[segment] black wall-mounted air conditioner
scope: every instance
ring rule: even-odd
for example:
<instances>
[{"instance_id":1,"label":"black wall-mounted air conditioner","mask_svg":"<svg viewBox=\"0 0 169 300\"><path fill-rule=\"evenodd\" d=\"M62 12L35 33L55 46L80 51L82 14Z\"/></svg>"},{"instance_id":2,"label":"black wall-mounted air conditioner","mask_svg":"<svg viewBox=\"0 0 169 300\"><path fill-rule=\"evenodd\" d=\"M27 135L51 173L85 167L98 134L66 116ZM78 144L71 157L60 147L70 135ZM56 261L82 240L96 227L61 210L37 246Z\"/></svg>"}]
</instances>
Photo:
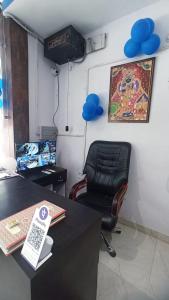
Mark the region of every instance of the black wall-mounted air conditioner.
<instances>
[{"instance_id":1,"label":"black wall-mounted air conditioner","mask_svg":"<svg viewBox=\"0 0 169 300\"><path fill-rule=\"evenodd\" d=\"M80 33L76 31L74 27L71 25L67 27L49 37L45 39L44 50L44 55L49 59L60 65L68 62L69 61L73 61L82 57L85 55L85 40Z\"/></svg>"}]
</instances>

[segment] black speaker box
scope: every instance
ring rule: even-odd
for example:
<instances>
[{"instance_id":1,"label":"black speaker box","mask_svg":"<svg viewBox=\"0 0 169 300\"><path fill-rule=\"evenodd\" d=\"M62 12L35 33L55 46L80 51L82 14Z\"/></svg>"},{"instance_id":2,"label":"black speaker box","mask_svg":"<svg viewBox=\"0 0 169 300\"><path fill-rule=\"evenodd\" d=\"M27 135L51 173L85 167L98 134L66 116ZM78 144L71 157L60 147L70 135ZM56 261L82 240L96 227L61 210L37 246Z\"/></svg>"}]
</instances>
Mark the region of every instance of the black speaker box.
<instances>
[{"instance_id":1,"label":"black speaker box","mask_svg":"<svg viewBox=\"0 0 169 300\"><path fill-rule=\"evenodd\" d=\"M45 39L44 48L44 56L58 64L63 64L68 62L69 61L73 61L82 57L85 55L85 40L80 33L76 31L74 27L71 25L67 27L49 37Z\"/></svg>"}]
</instances>

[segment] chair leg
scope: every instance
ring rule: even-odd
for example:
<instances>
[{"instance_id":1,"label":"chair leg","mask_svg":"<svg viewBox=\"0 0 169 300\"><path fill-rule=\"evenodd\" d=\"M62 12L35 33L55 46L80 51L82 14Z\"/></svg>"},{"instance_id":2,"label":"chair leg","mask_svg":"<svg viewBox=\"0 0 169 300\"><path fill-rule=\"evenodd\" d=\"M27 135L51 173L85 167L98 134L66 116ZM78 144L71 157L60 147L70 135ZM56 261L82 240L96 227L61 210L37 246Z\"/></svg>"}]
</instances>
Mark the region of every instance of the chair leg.
<instances>
[{"instance_id":1,"label":"chair leg","mask_svg":"<svg viewBox=\"0 0 169 300\"><path fill-rule=\"evenodd\" d=\"M114 251L110 244L107 240L102 232L101 231L101 236L107 248L108 252L110 255L110 256L115 257L116 255L115 249Z\"/></svg>"}]
</instances>

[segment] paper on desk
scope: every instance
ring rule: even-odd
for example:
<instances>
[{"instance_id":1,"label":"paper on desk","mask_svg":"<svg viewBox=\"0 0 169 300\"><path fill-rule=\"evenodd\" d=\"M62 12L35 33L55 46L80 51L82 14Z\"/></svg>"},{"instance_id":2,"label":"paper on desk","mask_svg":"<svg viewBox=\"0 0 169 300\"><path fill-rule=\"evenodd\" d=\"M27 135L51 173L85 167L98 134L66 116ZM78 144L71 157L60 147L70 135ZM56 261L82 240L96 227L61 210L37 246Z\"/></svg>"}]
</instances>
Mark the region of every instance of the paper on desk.
<instances>
[{"instance_id":1,"label":"paper on desk","mask_svg":"<svg viewBox=\"0 0 169 300\"><path fill-rule=\"evenodd\" d=\"M1 173L0 174L0 178L4 178L9 176L8 173L3 172Z\"/></svg>"},{"instance_id":2,"label":"paper on desk","mask_svg":"<svg viewBox=\"0 0 169 300\"><path fill-rule=\"evenodd\" d=\"M16 173L11 171L5 170L1 171L0 172L0 179L11 178L16 176L20 176Z\"/></svg>"}]
</instances>

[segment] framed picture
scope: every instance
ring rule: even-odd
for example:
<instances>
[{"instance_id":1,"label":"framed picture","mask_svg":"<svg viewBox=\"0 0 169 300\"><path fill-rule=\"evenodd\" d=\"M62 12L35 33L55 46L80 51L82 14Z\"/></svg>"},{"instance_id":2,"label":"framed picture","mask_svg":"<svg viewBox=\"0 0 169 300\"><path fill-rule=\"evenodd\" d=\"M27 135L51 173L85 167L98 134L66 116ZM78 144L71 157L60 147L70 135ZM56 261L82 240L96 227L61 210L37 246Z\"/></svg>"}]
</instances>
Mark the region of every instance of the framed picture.
<instances>
[{"instance_id":1,"label":"framed picture","mask_svg":"<svg viewBox=\"0 0 169 300\"><path fill-rule=\"evenodd\" d=\"M142 60L111 67L110 82L109 108L108 115L108 122L149 122L150 107L151 101L152 88L154 68L155 62L155 58L148 58L143 60Z\"/></svg>"}]
</instances>

